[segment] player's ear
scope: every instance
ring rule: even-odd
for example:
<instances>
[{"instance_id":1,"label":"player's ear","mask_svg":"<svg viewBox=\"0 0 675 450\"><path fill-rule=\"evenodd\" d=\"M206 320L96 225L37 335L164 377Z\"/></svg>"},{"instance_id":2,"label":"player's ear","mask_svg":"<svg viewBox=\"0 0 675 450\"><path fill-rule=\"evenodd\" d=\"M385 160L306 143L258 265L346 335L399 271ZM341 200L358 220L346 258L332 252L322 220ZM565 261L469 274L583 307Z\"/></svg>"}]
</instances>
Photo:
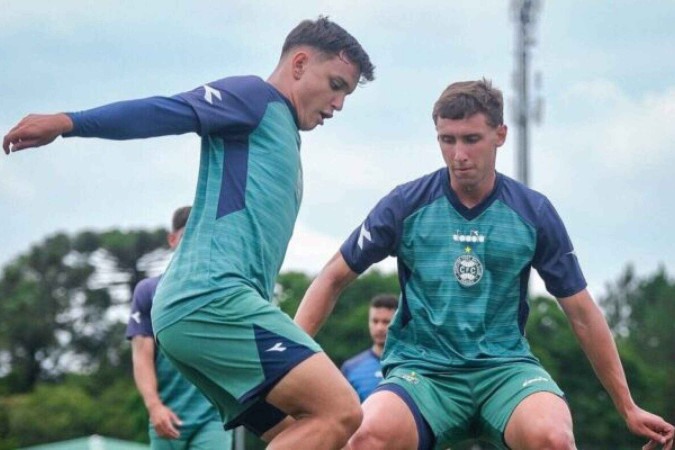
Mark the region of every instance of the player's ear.
<instances>
[{"instance_id":1,"label":"player's ear","mask_svg":"<svg viewBox=\"0 0 675 450\"><path fill-rule=\"evenodd\" d=\"M307 51L303 50L300 50L295 53L291 59L293 79L298 80L301 78L305 71L309 61L309 55Z\"/></svg>"},{"instance_id":2,"label":"player's ear","mask_svg":"<svg viewBox=\"0 0 675 450\"><path fill-rule=\"evenodd\" d=\"M167 242L170 248L173 249L177 246L180 238L178 232L170 232L167 236Z\"/></svg>"},{"instance_id":3,"label":"player's ear","mask_svg":"<svg viewBox=\"0 0 675 450\"><path fill-rule=\"evenodd\" d=\"M507 135L508 129L506 125L503 124L498 126L496 130L497 136L497 146L499 147L503 145L505 141Z\"/></svg>"}]
</instances>

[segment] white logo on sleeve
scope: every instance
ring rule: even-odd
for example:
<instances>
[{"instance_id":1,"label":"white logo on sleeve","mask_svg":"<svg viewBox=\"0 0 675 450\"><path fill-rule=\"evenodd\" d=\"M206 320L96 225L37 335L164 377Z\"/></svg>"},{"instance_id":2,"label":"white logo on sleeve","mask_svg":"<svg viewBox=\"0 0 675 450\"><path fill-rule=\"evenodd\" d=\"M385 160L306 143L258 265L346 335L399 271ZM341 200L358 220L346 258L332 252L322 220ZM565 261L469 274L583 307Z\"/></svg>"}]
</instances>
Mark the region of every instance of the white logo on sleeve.
<instances>
[{"instance_id":1,"label":"white logo on sleeve","mask_svg":"<svg viewBox=\"0 0 675 450\"><path fill-rule=\"evenodd\" d=\"M139 324L141 323L140 312L138 311L134 312L129 316L135 321L135 322Z\"/></svg>"},{"instance_id":2,"label":"white logo on sleeve","mask_svg":"<svg viewBox=\"0 0 675 450\"><path fill-rule=\"evenodd\" d=\"M368 241L372 242L371 235L370 231L365 228L365 222L361 227L359 236L358 241L358 245L361 250L363 249L364 239L368 240Z\"/></svg>"},{"instance_id":3,"label":"white logo on sleeve","mask_svg":"<svg viewBox=\"0 0 675 450\"><path fill-rule=\"evenodd\" d=\"M266 352L276 351L277 352L283 352L288 349L286 348L288 347L283 346L282 342L278 342L273 345L273 346L266 350Z\"/></svg>"},{"instance_id":4,"label":"white logo on sleeve","mask_svg":"<svg viewBox=\"0 0 675 450\"><path fill-rule=\"evenodd\" d=\"M205 91L204 96L205 100L210 104L213 104L213 98L214 96L220 100L222 101L222 97L220 92L217 90L207 85L203 85Z\"/></svg>"}]
</instances>

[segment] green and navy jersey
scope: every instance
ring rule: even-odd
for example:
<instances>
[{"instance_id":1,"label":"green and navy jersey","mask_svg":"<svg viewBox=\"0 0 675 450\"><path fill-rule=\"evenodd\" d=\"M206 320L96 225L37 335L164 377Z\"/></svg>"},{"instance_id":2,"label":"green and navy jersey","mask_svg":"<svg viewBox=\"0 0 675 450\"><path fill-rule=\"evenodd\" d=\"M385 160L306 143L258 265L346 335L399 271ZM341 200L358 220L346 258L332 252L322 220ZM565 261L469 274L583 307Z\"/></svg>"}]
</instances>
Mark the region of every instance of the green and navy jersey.
<instances>
[{"instance_id":1,"label":"green and navy jersey","mask_svg":"<svg viewBox=\"0 0 675 450\"><path fill-rule=\"evenodd\" d=\"M182 437L185 438L209 422L214 421L220 422L219 414L216 409L209 401L194 385L184 378L163 354L156 347L155 352L155 368L157 380L158 394L163 403L173 411L183 421L180 429ZM131 312L127 327L126 337L130 340L137 336L154 338L150 315L154 295L160 277L155 277L141 280L134 289Z\"/></svg>"},{"instance_id":2,"label":"green and navy jersey","mask_svg":"<svg viewBox=\"0 0 675 450\"><path fill-rule=\"evenodd\" d=\"M488 367L512 361L536 361L524 336L525 324L528 316L527 289L531 267L537 270L551 295L559 298L571 296L585 288L586 284L565 227L547 197L499 173L493 190L487 198L474 208L465 208L451 188L448 169L444 168L398 187L380 201L341 247L341 252L349 267L360 274L371 265L389 256L397 257L401 295L399 308L390 326L382 360L384 371L394 367L408 367L423 371L442 371L457 368Z\"/></svg>"},{"instance_id":3,"label":"green and navy jersey","mask_svg":"<svg viewBox=\"0 0 675 450\"><path fill-rule=\"evenodd\" d=\"M214 299L240 289L250 289L268 300L272 298L275 281L282 264L293 230L302 198L302 174L300 154L300 139L295 112L290 103L271 85L256 77L232 77L209 84L179 97L192 107L200 120L202 141L200 168L196 195L183 237L159 287L153 310L153 323L157 332Z\"/></svg>"},{"instance_id":4,"label":"green and navy jersey","mask_svg":"<svg viewBox=\"0 0 675 450\"><path fill-rule=\"evenodd\" d=\"M248 289L269 300L273 294L274 283L283 261L299 209L302 195L302 175L300 155L300 140L296 112L289 100L270 84L255 76L242 76L222 79L172 97L159 97L119 102L82 112L69 113L74 125L73 131L63 136L98 137L110 139L130 139L196 132L202 137L200 166L195 200L180 244L158 288L152 313L155 332L159 333L162 329L213 300L236 290Z\"/></svg>"}]
</instances>

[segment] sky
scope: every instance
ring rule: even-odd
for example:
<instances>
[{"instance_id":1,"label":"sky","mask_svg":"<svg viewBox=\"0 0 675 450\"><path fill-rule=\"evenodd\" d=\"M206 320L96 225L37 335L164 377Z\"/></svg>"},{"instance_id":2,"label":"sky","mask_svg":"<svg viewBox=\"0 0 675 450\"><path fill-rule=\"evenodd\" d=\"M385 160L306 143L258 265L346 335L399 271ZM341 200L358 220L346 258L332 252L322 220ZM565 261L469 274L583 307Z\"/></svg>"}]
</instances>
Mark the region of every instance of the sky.
<instances>
[{"instance_id":1,"label":"sky","mask_svg":"<svg viewBox=\"0 0 675 450\"><path fill-rule=\"evenodd\" d=\"M516 127L513 120L515 28L508 0L406 1L402 0L186 1L98 1L0 0L0 131L2 136L26 114L82 110L120 100L181 93L228 75L254 74L266 78L275 67L285 35L301 20L325 14L351 32L364 45L376 67L376 80L360 87L347 99L344 109L322 127L302 135L305 195L283 269L316 274L377 201L396 186L443 167L431 116L432 105L450 82L486 77L505 92L508 142L498 151L498 171L514 177ZM675 266L675 246L670 231L675 223L675 178L672 173L675 166L675 0L591 2L579 0L543 1L537 19L531 67L542 81L532 95L544 101L543 121L531 130L530 186L548 196L565 222L592 292L599 297L630 263L641 276L652 274L663 265L672 276ZM0 156L0 267L55 232L168 227L172 210L193 200L198 167L199 139L195 134L124 142L59 137L51 146ZM378 267L382 270L395 270L395 262L389 259ZM535 280L533 290L541 291L541 283Z\"/></svg>"}]
</instances>

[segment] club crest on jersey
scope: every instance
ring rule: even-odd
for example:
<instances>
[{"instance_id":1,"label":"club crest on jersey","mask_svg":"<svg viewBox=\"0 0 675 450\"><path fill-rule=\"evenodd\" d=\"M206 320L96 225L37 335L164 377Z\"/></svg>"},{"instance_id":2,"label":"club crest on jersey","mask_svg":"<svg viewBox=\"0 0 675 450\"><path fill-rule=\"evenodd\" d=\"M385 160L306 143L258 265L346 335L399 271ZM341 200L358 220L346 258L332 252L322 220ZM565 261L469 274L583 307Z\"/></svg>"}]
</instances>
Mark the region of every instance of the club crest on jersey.
<instances>
[{"instance_id":1,"label":"club crest on jersey","mask_svg":"<svg viewBox=\"0 0 675 450\"><path fill-rule=\"evenodd\" d=\"M458 282L465 287L469 287L478 283L482 278L484 270L481 261L475 256L471 254L471 250L468 246L465 251L466 253L459 256L454 263L454 274Z\"/></svg>"}]
</instances>

